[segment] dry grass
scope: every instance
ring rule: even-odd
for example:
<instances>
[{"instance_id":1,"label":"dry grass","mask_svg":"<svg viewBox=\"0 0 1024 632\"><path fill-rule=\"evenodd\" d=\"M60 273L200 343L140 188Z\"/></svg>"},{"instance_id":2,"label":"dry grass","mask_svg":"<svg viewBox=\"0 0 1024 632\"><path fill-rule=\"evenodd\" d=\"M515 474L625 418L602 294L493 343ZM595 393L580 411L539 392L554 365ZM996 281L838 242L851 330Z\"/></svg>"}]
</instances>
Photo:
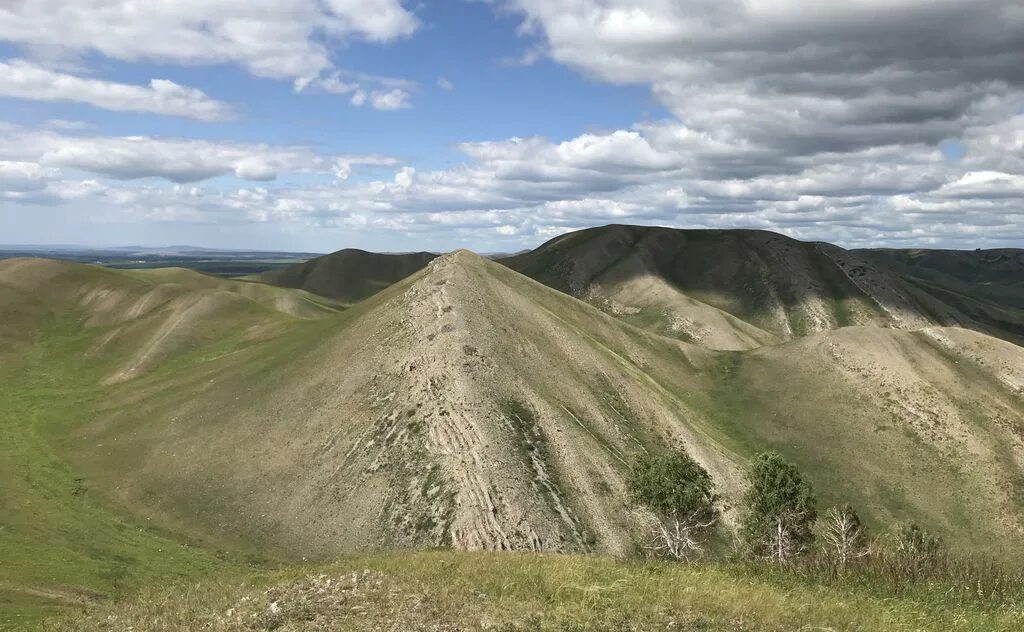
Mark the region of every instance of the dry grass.
<instances>
[{"instance_id":1,"label":"dry grass","mask_svg":"<svg viewBox=\"0 0 1024 632\"><path fill-rule=\"evenodd\" d=\"M1018 602L976 600L950 604L923 594L879 595L867 588L839 583L810 585L791 574L776 576L733 565L711 566L618 562L607 559L574 556L451 552L432 552L351 558L327 567L267 575L244 582L206 584L152 592L135 601L107 606L49 626L53 631L122 630L149 632L203 629L218 631L263 630L299 631L342 630L839 630L901 631L954 630L987 632L1018 630L1024 623L1024 610Z\"/></svg>"}]
</instances>

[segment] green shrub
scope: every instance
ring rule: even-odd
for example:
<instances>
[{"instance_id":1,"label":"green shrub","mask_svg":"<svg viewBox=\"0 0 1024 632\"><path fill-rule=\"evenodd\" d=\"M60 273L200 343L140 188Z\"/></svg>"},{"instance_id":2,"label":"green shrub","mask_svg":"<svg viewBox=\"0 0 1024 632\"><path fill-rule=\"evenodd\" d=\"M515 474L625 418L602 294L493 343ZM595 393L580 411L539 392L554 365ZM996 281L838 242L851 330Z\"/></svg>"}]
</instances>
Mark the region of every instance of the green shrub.
<instances>
[{"instance_id":1,"label":"green shrub","mask_svg":"<svg viewBox=\"0 0 1024 632\"><path fill-rule=\"evenodd\" d=\"M757 557L769 558L781 563L806 550L814 539L813 526L817 516L814 496L811 488L794 465L788 462L775 451L758 454L752 463L747 476L749 485L745 498L746 511L740 530L741 541L747 552Z\"/></svg>"},{"instance_id":2,"label":"green shrub","mask_svg":"<svg viewBox=\"0 0 1024 632\"><path fill-rule=\"evenodd\" d=\"M648 508L659 521L647 550L675 559L687 559L692 555L703 550L703 543L717 519L716 500L713 481L705 469L684 452L674 452L656 455L645 455L639 458L629 480L630 493L634 501Z\"/></svg>"}]
</instances>

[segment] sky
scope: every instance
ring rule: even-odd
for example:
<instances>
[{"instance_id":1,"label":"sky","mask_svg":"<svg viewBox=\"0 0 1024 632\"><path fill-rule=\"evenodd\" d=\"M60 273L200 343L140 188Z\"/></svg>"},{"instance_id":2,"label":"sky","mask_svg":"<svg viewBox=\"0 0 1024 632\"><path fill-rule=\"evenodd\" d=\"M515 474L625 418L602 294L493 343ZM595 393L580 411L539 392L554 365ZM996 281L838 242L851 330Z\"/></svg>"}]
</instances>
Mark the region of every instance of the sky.
<instances>
[{"instance_id":1,"label":"sky","mask_svg":"<svg viewBox=\"0 0 1024 632\"><path fill-rule=\"evenodd\" d=\"M171 245L326 252L347 247L386 251L470 249L508 253L571 230L614 222L695 228L756 228L853 247L1024 247L1024 3L1014 0L526 0L16 0L0 3L0 244Z\"/></svg>"}]
</instances>

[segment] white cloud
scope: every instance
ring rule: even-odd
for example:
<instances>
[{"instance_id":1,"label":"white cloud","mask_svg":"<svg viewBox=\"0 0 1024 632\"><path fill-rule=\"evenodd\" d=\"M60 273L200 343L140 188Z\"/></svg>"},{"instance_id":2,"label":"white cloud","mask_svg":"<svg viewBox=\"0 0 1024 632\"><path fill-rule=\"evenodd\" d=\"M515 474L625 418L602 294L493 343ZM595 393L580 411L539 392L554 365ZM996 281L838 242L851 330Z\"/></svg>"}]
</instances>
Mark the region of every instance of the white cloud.
<instances>
[{"instance_id":1,"label":"white cloud","mask_svg":"<svg viewBox=\"0 0 1024 632\"><path fill-rule=\"evenodd\" d=\"M52 71L23 60L13 60L6 62L0 61L0 96L43 101L69 101L85 103L101 108L116 111L137 111L191 118L203 121L222 121L233 117L233 112L227 104L212 99L199 90L183 86L168 80L152 79L148 86L139 86L71 75Z\"/></svg>"},{"instance_id":2,"label":"white cloud","mask_svg":"<svg viewBox=\"0 0 1024 632\"><path fill-rule=\"evenodd\" d=\"M1024 37L1024 13L1010 1L921 0L865 1L827 7L815 1L677 0L509 0L523 16L527 48L601 81L646 85L671 116L621 129L550 139L538 137L495 139L457 144L465 162L443 170L418 170L384 158L323 155L309 148L175 139L82 137L0 130L0 160L5 160L14 204L60 200L71 208L98 208L120 221L271 223L290 231L403 235L421 247L442 247L457 239L484 249L515 249L565 230L609 222L707 227L756 227L849 245L934 245L970 247L1024 243L1024 76L1019 65L1019 43ZM339 20L331 27L308 15L311 3L272 3L241 6L240 15L257 5L283 25L307 25L265 42L234 35L226 56L258 74L293 79L297 87L345 95L354 106L405 107L416 84L342 71L316 55L321 37L401 37L411 26L385 9L370 21ZM349 177L360 162L391 167L388 177ZM938 148L943 141L963 144L965 156L949 161ZM221 174L250 181L233 190L204 180ZM190 0L163 10L210 13ZM221 34L221 26L195 36L202 46ZM289 41L298 55L267 52ZM317 174L298 185L281 174ZM330 5L337 11L355 10L355 1ZM220 52L184 61L209 64ZM0 8L0 34L7 27Z\"/></svg>"},{"instance_id":3,"label":"white cloud","mask_svg":"<svg viewBox=\"0 0 1024 632\"><path fill-rule=\"evenodd\" d=\"M1016 0L899 0L848 2L836 7L813 0L770 1L758 0L575 0L566 3L543 0L510 0L507 4L520 12L550 58L604 81L647 85L688 132L706 136L740 156L751 148L783 158L885 145L937 142L956 137L973 124L991 124L1011 114L1022 102L1019 50L1024 31L1024 11ZM747 172L764 167L754 163Z\"/></svg>"},{"instance_id":4,"label":"white cloud","mask_svg":"<svg viewBox=\"0 0 1024 632\"><path fill-rule=\"evenodd\" d=\"M395 88L388 90L368 90L358 83L346 83L333 80L323 84L318 82L314 84L327 91L337 94L351 94L349 101L351 105L358 107L366 105L378 110L387 111L395 111L412 107L410 102L411 94L402 88Z\"/></svg>"},{"instance_id":5,"label":"white cloud","mask_svg":"<svg viewBox=\"0 0 1024 632\"><path fill-rule=\"evenodd\" d=\"M147 61L188 65L234 63L261 77L308 81L334 69L326 42L358 38L379 43L411 35L419 26L416 17L397 0L202 0L138 3L133 0L35 0L28 2L5 3L0 9L0 38L51 58L87 56L96 53L112 59L130 62Z\"/></svg>"},{"instance_id":6,"label":"white cloud","mask_svg":"<svg viewBox=\"0 0 1024 632\"><path fill-rule=\"evenodd\" d=\"M964 174L954 181L946 183L936 191L937 195L944 197L955 198L983 199L990 198L1007 198L1019 200L1024 197L1024 174L1012 174L990 171L972 171Z\"/></svg>"},{"instance_id":7,"label":"white cloud","mask_svg":"<svg viewBox=\"0 0 1024 632\"><path fill-rule=\"evenodd\" d=\"M412 185L416 170L410 167L404 167L396 173L394 179L395 183L400 187L404 189L409 189Z\"/></svg>"},{"instance_id":8,"label":"white cloud","mask_svg":"<svg viewBox=\"0 0 1024 632\"><path fill-rule=\"evenodd\" d=\"M350 95L350 104L358 107L368 104L375 109L389 111L410 108L410 90L414 90L418 87L415 82L398 78L343 71L335 71L329 75L306 81L296 83L296 90L317 89L340 95Z\"/></svg>"},{"instance_id":9,"label":"white cloud","mask_svg":"<svg viewBox=\"0 0 1024 632\"><path fill-rule=\"evenodd\" d=\"M250 181L271 181L284 174L300 173L315 174L345 179L355 165L392 166L396 160L384 156L320 154L310 147L220 142L186 139L138 137L67 136L56 133L16 129L6 134L0 134L0 158L11 158L7 163L9 170L25 172L33 164L38 174L47 169L74 169L118 180L161 178L179 183L187 183L227 175Z\"/></svg>"},{"instance_id":10,"label":"white cloud","mask_svg":"<svg viewBox=\"0 0 1024 632\"><path fill-rule=\"evenodd\" d=\"M438 78L436 83L439 88L446 91L450 91L454 89L454 85L451 81L446 78L442 76Z\"/></svg>"},{"instance_id":11,"label":"white cloud","mask_svg":"<svg viewBox=\"0 0 1024 632\"><path fill-rule=\"evenodd\" d=\"M39 190L45 186L46 182L60 174L57 170L44 167L36 163L25 161L5 161L0 161L0 188L6 192L22 192Z\"/></svg>"},{"instance_id":12,"label":"white cloud","mask_svg":"<svg viewBox=\"0 0 1024 632\"><path fill-rule=\"evenodd\" d=\"M937 148L918 144L791 160L786 169L738 178L707 177L702 160L692 161L693 155L714 155L717 145L706 146L667 123L553 142L539 137L462 145L468 163L445 170L421 171L383 157L324 155L307 148L172 139L63 136L50 132L10 131L0 135L1 182L9 183L6 205L33 202L99 209L122 222L276 223L278 230L328 235L333 230L359 230L365 235L413 236L421 246L443 247L455 241L490 250L516 249L563 230L612 222L700 227L753 227L781 231L798 238L826 240L852 246L887 244L972 247L1021 243L1024 224L1024 187L1019 173L971 168L945 159ZM353 167L364 164L395 167L392 178L349 179ZM201 179L227 174L251 182L229 191ZM270 179L290 172L319 175L298 185ZM76 175L81 170L105 178L98 182Z\"/></svg>"},{"instance_id":13,"label":"white cloud","mask_svg":"<svg viewBox=\"0 0 1024 632\"><path fill-rule=\"evenodd\" d=\"M391 111L410 108L411 106L409 102L410 94L404 90L399 88L386 91L375 91L370 94L369 101L372 107L379 110Z\"/></svg>"}]
</instances>

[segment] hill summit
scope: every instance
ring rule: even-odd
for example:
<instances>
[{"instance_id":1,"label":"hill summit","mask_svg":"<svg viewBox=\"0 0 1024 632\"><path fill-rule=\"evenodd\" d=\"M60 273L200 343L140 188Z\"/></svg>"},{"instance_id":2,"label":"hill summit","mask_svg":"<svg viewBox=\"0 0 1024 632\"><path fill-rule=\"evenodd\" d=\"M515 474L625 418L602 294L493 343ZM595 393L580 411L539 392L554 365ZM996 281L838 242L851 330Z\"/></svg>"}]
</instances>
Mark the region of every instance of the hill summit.
<instances>
[{"instance_id":1,"label":"hill summit","mask_svg":"<svg viewBox=\"0 0 1024 632\"><path fill-rule=\"evenodd\" d=\"M306 262L250 276L245 278L282 287L301 289L347 303L353 303L363 299L418 271L438 255L426 252L400 254L379 254L356 249L344 249Z\"/></svg>"},{"instance_id":2,"label":"hill summit","mask_svg":"<svg viewBox=\"0 0 1024 632\"><path fill-rule=\"evenodd\" d=\"M671 336L718 349L747 349L846 326L863 325L913 330L928 326L954 326L972 329L1019 343L1024 342L1024 267L1024 251L995 251L987 253L958 253L901 256L899 251L850 251L822 242L802 242L769 231L739 230L688 230L653 227L613 225L560 235L530 252L503 259L503 263L554 288L583 299L634 324Z\"/></svg>"}]
</instances>

